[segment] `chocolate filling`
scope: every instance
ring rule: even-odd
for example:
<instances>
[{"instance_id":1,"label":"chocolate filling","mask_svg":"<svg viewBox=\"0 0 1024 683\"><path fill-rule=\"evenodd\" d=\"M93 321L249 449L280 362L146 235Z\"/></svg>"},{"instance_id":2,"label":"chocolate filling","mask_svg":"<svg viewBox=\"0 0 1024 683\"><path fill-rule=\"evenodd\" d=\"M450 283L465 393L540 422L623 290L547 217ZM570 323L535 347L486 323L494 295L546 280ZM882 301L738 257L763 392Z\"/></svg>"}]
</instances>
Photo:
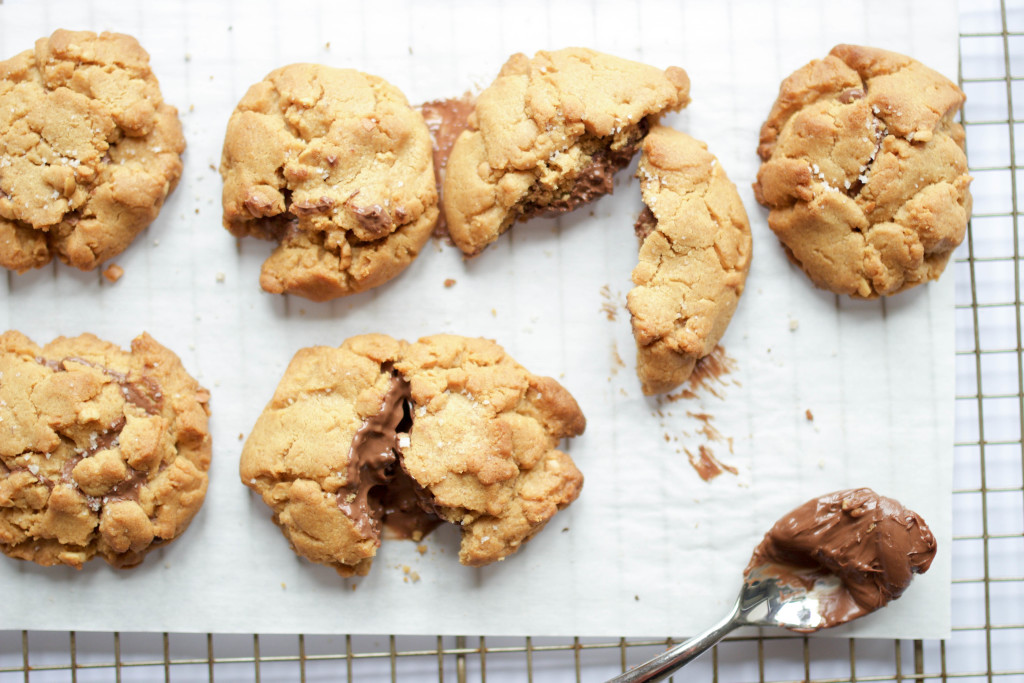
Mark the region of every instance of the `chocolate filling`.
<instances>
[{"instance_id":1,"label":"chocolate filling","mask_svg":"<svg viewBox=\"0 0 1024 683\"><path fill-rule=\"evenodd\" d=\"M837 99L844 104L848 104L856 100L862 99L865 95L865 92L859 88L849 88L840 93Z\"/></svg>"},{"instance_id":2,"label":"chocolate filling","mask_svg":"<svg viewBox=\"0 0 1024 683\"><path fill-rule=\"evenodd\" d=\"M149 415L159 414L163 406L163 395L160 385L149 376L143 375L136 380L130 380L128 375L110 369L78 357L67 357L57 361L36 357L36 362L49 368L55 372L67 372L66 363L70 362L98 369L114 381L120 387L122 394L127 402L140 408Z\"/></svg>"},{"instance_id":3,"label":"chocolate filling","mask_svg":"<svg viewBox=\"0 0 1024 683\"><path fill-rule=\"evenodd\" d=\"M396 373L392 373L391 384L382 401L380 411L365 420L357 432L350 447L347 475L348 485L336 493L339 508L351 519L358 533L365 538L379 538L383 525L387 525L397 536L409 538L421 537L438 525L439 521L431 506L429 494L404 471L401 462L400 435L407 434L412 425L409 382Z\"/></svg>"},{"instance_id":4,"label":"chocolate filling","mask_svg":"<svg viewBox=\"0 0 1024 683\"><path fill-rule=\"evenodd\" d=\"M594 144L597 148L590 154L590 163L576 176L566 178L565 184L552 191L535 188L516 208L518 220L524 220L540 214L555 214L567 212L613 191L613 175L629 164L649 129L649 123L644 119L627 130L622 142L618 143L610 137L580 141L582 145Z\"/></svg>"},{"instance_id":5,"label":"chocolate filling","mask_svg":"<svg viewBox=\"0 0 1024 683\"><path fill-rule=\"evenodd\" d=\"M150 377L144 375L135 380L130 380L128 375L99 365L79 357L68 357L58 360L35 357L36 362L56 372L67 372L67 362L98 369L118 385L125 400L150 415L159 415L163 406L163 395L159 384ZM72 455L66 459L61 468L61 482L80 489L73 476L73 471L80 461L101 451L119 446L120 434L126 423L125 416L119 416L108 428L93 435L88 448L74 451ZM138 500L138 489L148 481L148 473L129 467L130 476L110 489L102 498L103 502L122 500ZM52 490L56 483L39 473L33 473L37 480ZM83 493L94 510L99 510L100 498ZM21 467L17 467L7 470L11 472L29 469Z\"/></svg>"},{"instance_id":6,"label":"chocolate filling","mask_svg":"<svg viewBox=\"0 0 1024 683\"><path fill-rule=\"evenodd\" d=\"M372 238L378 239L387 235L391 232L394 222L391 216L386 209L378 204L373 204L366 207L359 207L347 202L346 206L356 217L358 223Z\"/></svg>"},{"instance_id":7,"label":"chocolate filling","mask_svg":"<svg viewBox=\"0 0 1024 683\"><path fill-rule=\"evenodd\" d=\"M646 239L657 227L657 219L649 207L645 205L637 219L634 226L635 233L641 245Z\"/></svg>"}]
</instances>

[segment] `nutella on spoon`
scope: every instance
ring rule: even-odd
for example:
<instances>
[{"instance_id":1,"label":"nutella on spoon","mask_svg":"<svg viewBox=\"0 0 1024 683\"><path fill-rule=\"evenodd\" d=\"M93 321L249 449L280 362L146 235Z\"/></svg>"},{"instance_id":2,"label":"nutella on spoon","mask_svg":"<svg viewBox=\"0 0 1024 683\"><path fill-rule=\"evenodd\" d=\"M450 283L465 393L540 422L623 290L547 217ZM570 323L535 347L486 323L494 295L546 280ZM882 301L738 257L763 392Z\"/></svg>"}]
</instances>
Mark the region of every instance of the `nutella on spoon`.
<instances>
[{"instance_id":1,"label":"nutella on spoon","mask_svg":"<svg viewBox=\"0 0 1024 683\"><path fill-rule=\"evenodd\" d=\"M915 575L928 570L936 551L936 541L923 519L916 513L905 508L896 500L882 496L867 487L834 492L807 502L781 518L766 535L753 554L745 575L755 568L768 566L782 584L802 586L810 590L818 580L835 577L843 584L833 600L820 606L823 622L817 628L831 627L865 615L900 597Z\"/></svg>"},{"instance_id":2,"label":"nutella on spoon","mask_svg":"<svg viewBox=\"0 0 1024 683\"><path fill-rule=\"evenodd\" d=\"M730 613L714 626L654 658L614 678L607 683L646 683L666 678L740 626L778 626L799 632L810 632L842 624L876 610L902 594L915 574L927 571L936 552L936 540L920 516L895 501L864 487L830 493L807 502L779 519L757 547L744 574L744 585Z\"/></svg>"}]
</instances>

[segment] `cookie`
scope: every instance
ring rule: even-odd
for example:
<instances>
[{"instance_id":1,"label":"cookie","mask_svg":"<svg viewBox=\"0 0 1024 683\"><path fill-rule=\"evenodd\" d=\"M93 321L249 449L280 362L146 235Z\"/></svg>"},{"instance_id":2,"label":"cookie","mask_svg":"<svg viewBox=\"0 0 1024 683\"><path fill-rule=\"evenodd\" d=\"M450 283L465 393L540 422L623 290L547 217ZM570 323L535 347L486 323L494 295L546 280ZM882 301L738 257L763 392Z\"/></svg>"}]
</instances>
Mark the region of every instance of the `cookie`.
<instances>
[{"instance_id":1,"label":"cookie","mask_svg":"<svg viewBox=\"0 0 1024 683\"><path fill-rule=\"evenodd\" d=\"M631 275L635 286L626 298L638 351L637 370L644 393L650 395L669 391L687 380L698 360L712 352L728 326L743 291L751 257L751 236L748 219L738 192L706 145L683 133L664 126L654 126L644 140L637 173L645 206L634 228L640 241L639 262Z\"/></svg>"},{"instance_id":2,"label":"cookie","mask_svg":"<svg viewBox=\"0 0 1024 683\"><path fill-rule=\"evenodd\" d=\"M778 98L762 128L758 152L763 162L753 188L758 201L770 210L768 221L792 261L820 288L862 299L890 295L939 277L957 245L962 242L971 210L963 127L952 119L966 98L953 82L909 57L875 48L838 44L825 59L810 62L783 81Z\"/></svg>"},{"instance_id":3,"label":"cookie","mask_svg":"<svg viewBox=\"0 0 1024 683\"><path fill-rule=\"evenodd\" d=\"M248 90L231 116L227 128L220 169L223 180L223 224L234 235L276 240L279 244L263 265L259 283L267 292L296 294L318 302L364 291L394 278L413 261L433 230L438 211L430 135L421 115L412 109L400 91L379 77L315 64L295 64L275 70Z\"/></svg>"},{"instance_id":4,"label":"cookie","mask_svg":"<svg viewBox=\"0 0 1024 683\"><path fill-rule=\"evenodd\" d=\"M0 550L10 556L48 566L62 564L77 568L98 555L117 568L139 565L148 551L183 534L204 500L212 448L208 429L209 393L187 374L176 355L145 334L134 339L129 352L87 333L75 338L59 338L41 348L16 330L0 334Z\"/></svg>"},{"instance_id":5,"label":"cookie","mask_svg":"<svg viewBox=\"0 0 1024 683\"><path fill-rule=\"evenodd\" d=\"M448 335L430 336L412 344L377 334L352 337L338 348L315 347L299 350L244 445L240 465L241 481L263 497L296 553L312 561L334 567L342 576L366 575L379 545L382 529L397 525L418 539L440 520L459 525L462 535L459 559L464 565L479 566L507 557L541 529L551 517L578 497L583 477L567 454L557 449L561 438L582 434L586 422L573 397L555 380L530 374L492 341Z\"/></svg>"},{"instance_id":6,"label":"cookie","mask_svg":"<svg viewBox=\"0 0 1024 683\"><path fill-rule=\"evenodd\" d=\"M34 48L0 63L0 265L19 272L44 266L55 256L78 269L89 270L122 252L136 236L156 218L163 203L181 176L185 142L176 109L163 101L146 52L131 35L56 30L49 38L38 39Z\"/></svg>"},{"instance_id":7,"label":"cookie","mask_svg":"<svg viewBox=\"0 0 1024 683\"><path fill-rule=\"evenodd\" d=\"M480 94L467 128L453 145L444 181L443 200L450 234L455 244L468 256L478 253L518 220L525 220L537 214L567 212L612 191L614 173L629 164L649 126L665 111L676 110L689 103L689 82L686 72L676 66L663 70L582 48L569 48L553 52L539 52L531 59L522 54L513 55L502 68L495 82Z\"/></svg>"}]
</instances>

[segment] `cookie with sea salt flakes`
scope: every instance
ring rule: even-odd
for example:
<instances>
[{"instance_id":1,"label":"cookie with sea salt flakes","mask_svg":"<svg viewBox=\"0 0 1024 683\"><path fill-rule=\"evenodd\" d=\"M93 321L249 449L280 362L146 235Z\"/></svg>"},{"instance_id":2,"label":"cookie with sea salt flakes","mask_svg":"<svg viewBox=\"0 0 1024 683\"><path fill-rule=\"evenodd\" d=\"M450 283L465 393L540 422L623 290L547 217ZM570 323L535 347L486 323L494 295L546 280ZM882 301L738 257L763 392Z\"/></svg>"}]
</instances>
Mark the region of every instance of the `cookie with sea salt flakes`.
<instances>
[{"instance_id":1,"label":"cookie with sea salt flakes","mask_svg":"<svg viewBox=\"0 0 1024 683\"><path fill-rule=\"evenodd\" d=\"M148 551L181 536L204 501L212 445L208 429L209 393L187 374L176 355L144 333L134 340L129 352L87 333L74 338L59 338L41 348L16 330L0 334L0 552L46 566L63 564L76 568L97 555L119 569L139 565Z\"/></svg>"},{"instance_id":2,"label":"cookie with sea salt flakes","mask_svg":"<svg viewBox=\"0 0 1024 683\"><path fill-rule=\"evenodd\" d=\"M532 58L516 53L506 62L493 84L480 93L466 129L452 147L444 180L443 199L449 232L456 245L469 256L478 253L516 222L539 214L566 212L612 191L614 173L628 165L648 129L662 113L686 106L689 101L689 81L685 71L675 66L664 70L583 48L568 48L552 52L540 51Z\"/></svg>"},{"instance_id":3,"label":"cookie with sea salt flakes","mask_svg":"<svg viewBox=\"0 0 1024 683\"><path fill-rule=\"evenodd\" d=\"M412 262L430 236L439 212L432 160L432 144L426 124L398 89L381 78L356 71L313 64L294 64L277 69L249 89L228 121L220 169L223 180L223 224L236 237L251 236L278 241L278 245L263 265L259 283L267 292L296 294L318 302L364 291L394 278Z\"/></svg>"},{"instance_id":4,"label":"cookie with sea salt flakes","mask_svg":"<svg viewBox=\"0 0 1024 683\"><path fill-rule=\"evenodd\" d=\"M635 286L626 297L637 347L637 371L644 393L650 395L672 390L687 379L699 359L711 353L727 328L742 293L751 259L751 235L748 219L738 192L706 145L685 134L663 126L654 126L644 140L637 173L645 206L634 228L640 241L639 262L631 275Z\"/></svg>"},{"instance_id":5,"label":"cookie with sea salt flakes","mask_svg":"<svg viewBox=\"0 0 1024 683\"><path fill-rule=\"evenodd\" d=\"M758 201L770 209L768 221L790 258L820 288L860 299L889 295L940 277L955 247L962 242L971 210L963 127L953 119L966 98L960 89L945 77L909 57L881 49L838 44L824 60L813 60L783 81L778 98L761 130L758 152L763 161L754 188Z\"/></svg>"},{"instance_id":6,"label":"cookie with sea salt flakes","mask_svg":"<svg viewBox=\"0 0 1024 683\"><path fill-rule=\"evenodd\" d=\"M46 265L55 256L78 269L89 270L122 252L137 235L156 218L163 203L181 176L185 142L176 109L163 101L157 80L150 68L148 54L132 36L114 33L57 30L48 38L40 38L33 48L0 63L0 266L20 272Z\"/></svg>"},{"instance_id":7,"label":"cookie with sea salt flakes","mask_svg":"<svg viewBox=\"0 0 1024 683\"><path fill-rule=\"evenodd\" d=\"M502 559L515 552L579 494L583 476L559 445L561 439L582 433L586 422L573 397L553 379L535 376L514 361L494 342L451 335L430 336L412 344L376 334L352 337L338 348L316 347L299 350L246 441L240 463L241 481L261 495L297 555L333 567L341 576L366 575L385 529L418 540L441 522L458 524L462 532L460 562L475 567Z\"/></svg>"}]
</instances>

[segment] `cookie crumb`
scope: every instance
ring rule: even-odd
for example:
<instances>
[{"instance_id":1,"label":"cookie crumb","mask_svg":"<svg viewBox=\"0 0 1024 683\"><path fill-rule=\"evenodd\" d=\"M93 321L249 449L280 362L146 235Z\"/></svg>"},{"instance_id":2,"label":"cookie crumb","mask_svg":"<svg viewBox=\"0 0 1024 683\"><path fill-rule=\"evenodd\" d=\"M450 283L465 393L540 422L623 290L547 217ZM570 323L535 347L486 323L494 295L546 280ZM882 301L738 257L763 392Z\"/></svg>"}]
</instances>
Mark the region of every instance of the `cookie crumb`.
<instances>
[{"instance_id":1,"label":"cookie crumb","mask_svg":"<svg viewBox=\"0 0 1024 683\"><path fill-rule=\"evenodd\" d=\"M102 272L105 279L112 283L116 282L124 275L124 269L116 264L111 264Z\"/></svg>"},{"instance_id":2,"label":"cookie crumb","mask_svg":"<svg viewBox=\"0 0 1024 683\"><path fill-rule=\"evenodd\" d=\"M325 43L324 49L326 50L330 50L331 44L330 40Z\"/></svg>"},{"instance_id":3,"label":"cookie crumb","mask_svg":"<svg viewBox=\"0 0 1024 683\"><path fill-rule=\"evenodd\" d=\"M492 308L491 311L492 317L496 317L497 316L497 312L496 309Z\"/></svg>"},{"instance_id":4,"label":"cookie crumb","mask_svg":"<svg viewBox=\"0 0 1024 683\"><path fill-rule=\"evenodd\" d=\"M808 421L812 421L814 420L814 416L811 410L807 409L806 411L805 409L805 416L807 420Z\"/></svg>"},{"instance_id":5,"label":"cookie crumb","mask_svg":"<svg viewBox=\"0 0 1024 683\"><path fill-rule=\"evenodd\" d=\"M416 546L416 550L418 551L420 555L425 555L427 551L427 548L425 544L420 544Z\"/></svg>"},{"instance_id":6,"label":"cookie crumb","mask_svg":"<svg viewBox=\"0 0 1024 683\"><path fill-rule=\"evenodd\" d=\"M639 601L639 597L638 595L634 595L634 599L635 601Z\"/></svg>"},{"instance_id":7,"label":"cookie crumb","mask_svg":"<svg viewBox=\"0 0 1024 683\"><path fill-rule=\"evenodd\" d=\"M224 283L226 277L224 272L218 272L215 277L217 283Z\"/></svg>"},{"instance_id":8,"label":"cookie crumb","mask_svg":"<svg viewBox=\"0 0 1024 683\"><path fill-rule=\"evenodd\" d=\"M791 319L789 322L789 327L790 331L796 331L799 327L799 321L795 319Z\"/></svg>"},{"instance_id":9,"label":"cookie crumb","mask_svg":"<svg viewBox=\"0 0 1024 683\"><path fill-rule=\"evenodd\" d=\"M285 581L280 583L282 590L286 590L287 588Z\"/></svg>"},{"instance_id":10,"label":"cookie crumb","mask_svg":"<svg viewBox=\"0 0 1024 683\"><path fill-rule=\"evenodd\" d=\"M444 285L446 288L450 288L456 284L456 280L451 278L449 278L444 281Z\"/></svg>"},{"instance_id":11,"label":"cookie crumb","mask_svg":"<svg viewBox=\"0 0 1024 683\"><path fill-rule=\"evenodd\" d=\"M244 437L243 433L240 432L237 437L239 441L241 441L245 438Z\"/></svg>"}]
</instances>

